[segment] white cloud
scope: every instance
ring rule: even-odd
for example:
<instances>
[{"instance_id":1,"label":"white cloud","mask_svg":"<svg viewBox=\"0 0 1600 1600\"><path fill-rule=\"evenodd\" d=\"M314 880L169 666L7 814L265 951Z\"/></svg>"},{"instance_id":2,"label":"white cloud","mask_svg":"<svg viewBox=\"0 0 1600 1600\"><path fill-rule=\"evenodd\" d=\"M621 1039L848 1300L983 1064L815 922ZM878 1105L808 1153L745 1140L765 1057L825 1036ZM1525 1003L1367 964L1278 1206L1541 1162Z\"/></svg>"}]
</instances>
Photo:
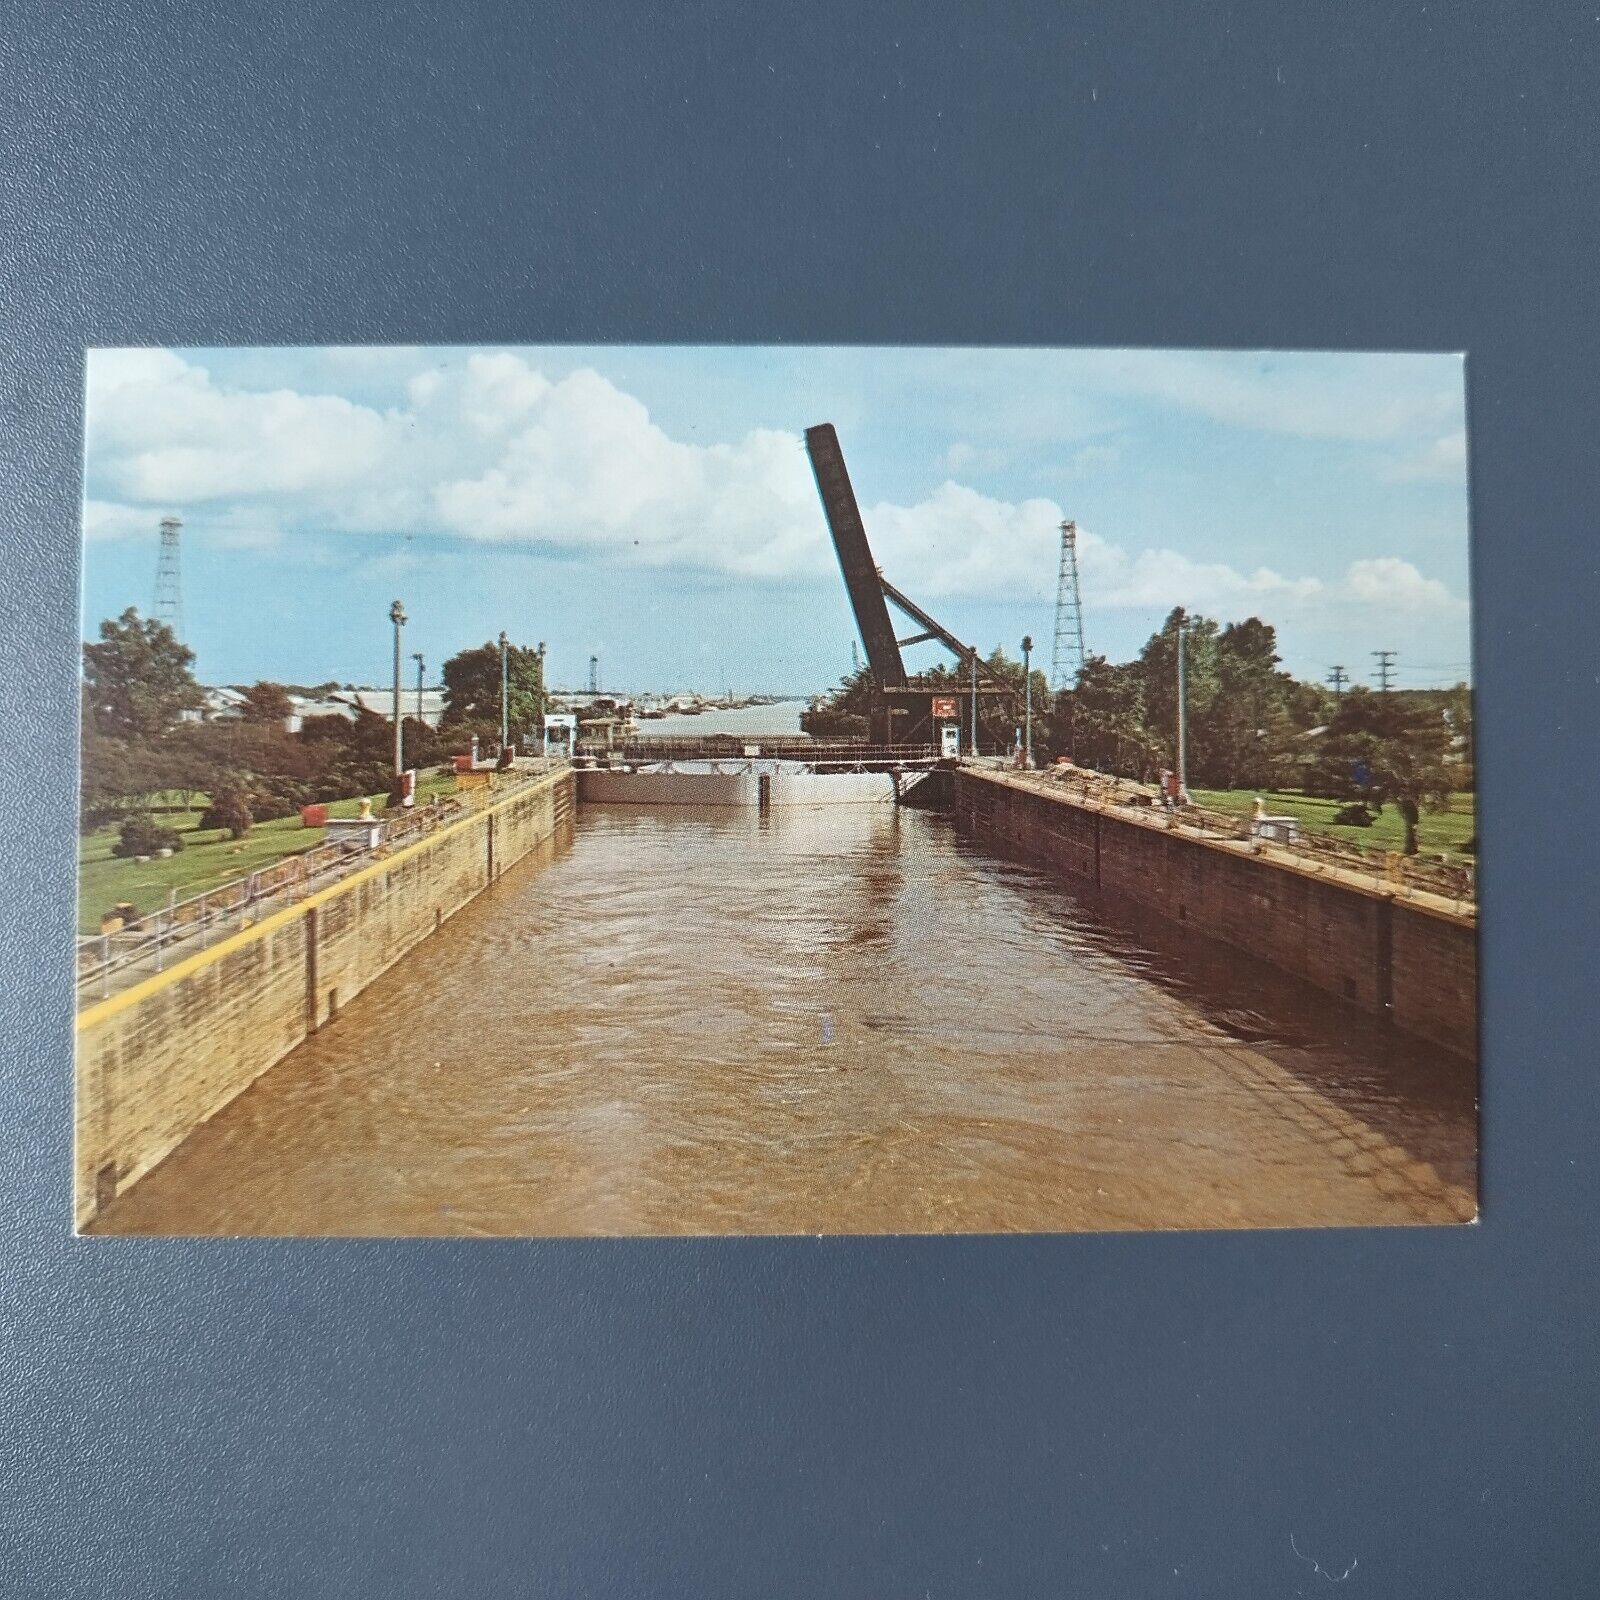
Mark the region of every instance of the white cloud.
<instances>
[{"instance_id":1,"label":"white cloud","mask_svg":"<svg viewBox=\"0 0 1600 1600\"><path fill-rule=\"evenodd\" d=\"M1432 613L1466 613L1467 601L1450 593L1444 583L1427 577L1412 563L1394 556L1357 560L1349 566L1343 587L1343 597L1362 606L1409 615Z\"/></svg>"},{"instance_id":2,"label":"white cloud","mask_svg":"<svg viewBox=\"0 0 1600 1600\"><path fill-rule=\"evenodd\" d=\"M521 353L484 351L442 368L418 354L400 405L383 412L336 395L229 387L171 351L94 351L89 368L89 495L84 523L87 538L152 535L156 516L170 510L202 524L208 538L267 542L291 532L312 542L335 531L438 534L487 543L525 543L655 567L695 567L758 579L829 578L837 567L799 435L764 427L706 445L671 437L639 400L589 368L553 380ZM1133 553L1083 528L1079 548L1086 596L1094 606L1151 610L1179 604L1229 620L1253 613L1285 617L1314 607L1441 615L1465 608L1443 585L1396 556L1357 559L1337 581L1201 561L1166 547ZM1061 506L1043 497L1012 502L981 493L951 477L917 502L864 505L869 535L888 576L931 600L954 595L1049 602L1054 594ZM1255 370L1241 357L1219 366L1182 353L1076 352L1101 382L1156 391L1253 425L1390 433L1414 412L1434 406L1415 387L1386 414L1351 421L1352 378L1342 395L1324 396L1299 368ZM1085 443L1072 459L1079 472L1115 463L1116 446ZM952 445L948 461L981 467L985 446ZM1443 436L1436 447L1441 462L1461 459L1459 435Z\"/></svg>"},{"instance_id":3,"label":"white cloud","mask_svg":"<svg viewBox=\"0 0 1600 1600\"><path fill-rule=\"evenodd\" d=\"M472 539L533 541L575 550L606 549L649 564L702 565L751 576L786 576L819 569L819 556L826 553L814 486L797 436L757 429L736 442L701 446L673 440L651 419L644 405L591 370L582 369L552 384L513 356L470 360L454 402L479 434L489 432L488 418L498 414L496 449L482 471L441 481L432 492L437 523L445 530Z\"/></svg>"},{"instance_id":4,"label":"white cloud","mask_svg":"<svg viewBox=\"0 0 1600 1600\"><path fill-rule=\"evenodd\" d=\"M1410 453L1391 463L1382 473L1386 481L1396 482L1415 481L1454 482L1466 484L1467 442L1464 430L1457 430L1439 437L1421 449Z\"/></svg>"},{"instance_id":5,"label":"white cloud","mask_svg":"<svg viewBox=\"0 0 1600 1600\"><path fill-rule=\"evenodd\" d=\"M1096 601L1109 606L1142 609L1168 609L1177 604L1227 620L1237 620L1269 604L1281 610L1314 600L1325 593L1325 586L1317 577L1289 578L1264 565L1246 573L1224 563L1201 563L1169 548L1147 550L1132 556L1117 547L1098 541L1087 543L1080 532L1080 565L1088 580L1099 580Z\"/></svg>"},{"instance_id":6,"label":"white cloud","mask_svg":"<svg viewBox=\"0 0 1600 1600\"><path fill-rule=\"evenodd\" d=\"M85 501L82 524L85 541L111 540L144 535L154 536L158 520L148 509L91 498Z\"/></svg>"},{"instance_id":7,"label":"white cloud","mask_svg":"<svg viewBox=\"0 0 1600 1600\"><path fill-rule=\"evenodd\" d=\"M285 495L352 484L379 469L392 444L385 417L337 395L304 395L289 389L266 391L223 390L213 384L207 371L163 350L92 351L88 371L88 445L100 480L120 498L151 504L185 504L243 495Z\"/></svg>"},{"instance_id":8,"label":"white cloud","mask_svg":"<svg viewBox=\"0 0 1600 1600\"><path fill-rule=\"evenodd\" d=\"M1053 590L1058 533L1062 512L1052 500L1034 499L1017 504L997 500L948 480L928 497L909 508L886 503L862 509L873 549L891 580L900 573L904 584L932 597L954 594L1038 597Z\"/></svg>"}]
</instances>

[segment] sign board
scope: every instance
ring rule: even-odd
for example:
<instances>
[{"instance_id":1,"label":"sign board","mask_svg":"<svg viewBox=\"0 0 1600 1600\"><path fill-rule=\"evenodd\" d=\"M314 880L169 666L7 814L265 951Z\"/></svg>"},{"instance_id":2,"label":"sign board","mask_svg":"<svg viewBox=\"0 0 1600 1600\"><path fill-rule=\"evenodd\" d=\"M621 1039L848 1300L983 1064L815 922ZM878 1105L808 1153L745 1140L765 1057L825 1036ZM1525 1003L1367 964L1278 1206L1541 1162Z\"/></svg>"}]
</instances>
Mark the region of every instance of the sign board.
<instances>
[{"instance_id":1,"label":"sign board","mask_svg":"<svg viewBox=\"0 0 1600 1600\"><path fill-rule=\"evenodd\" d=\"M934 696L931 701L931 714L934 719L954 719L957 715L957 701L955 696Z\"/></svg>"},{"instance_id":2,"label":"sign board","mask_svg":"<svg viewBox=\"0 0 1600 1600\"><path fill-rule=\"evenodd\" d=\"M961 732L959 726L953 723L948 723L941 728L941 753L943 757L959 757L960 751Z\"/></svg>"}]
</instances>

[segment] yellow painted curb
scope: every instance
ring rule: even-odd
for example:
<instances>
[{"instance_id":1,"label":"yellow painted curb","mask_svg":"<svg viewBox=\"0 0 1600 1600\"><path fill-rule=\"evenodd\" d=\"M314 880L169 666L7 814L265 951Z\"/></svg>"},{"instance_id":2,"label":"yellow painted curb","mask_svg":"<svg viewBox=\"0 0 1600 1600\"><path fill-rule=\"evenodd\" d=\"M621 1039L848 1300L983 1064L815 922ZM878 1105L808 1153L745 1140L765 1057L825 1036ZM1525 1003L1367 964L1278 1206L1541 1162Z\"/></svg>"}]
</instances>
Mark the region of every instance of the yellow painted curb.
<instances>
[{"instance_id":1,"label":"yellow painted curb","mask_svg":"<svg viewBox=\"0 0 1600 1600\"><path fill-rule=\"evenodd\" d=\"M551 773L528 788L458 820L320 890L313 891L301 901L268 914L265 918L233 933L216 944L188 956L166 969L78 1011L74 1030L81 1034L163 989L284 926L313 909L351 891L453 833L532 795L551 779L566 775L562 773Z\"/></svg>"}]
</instances>

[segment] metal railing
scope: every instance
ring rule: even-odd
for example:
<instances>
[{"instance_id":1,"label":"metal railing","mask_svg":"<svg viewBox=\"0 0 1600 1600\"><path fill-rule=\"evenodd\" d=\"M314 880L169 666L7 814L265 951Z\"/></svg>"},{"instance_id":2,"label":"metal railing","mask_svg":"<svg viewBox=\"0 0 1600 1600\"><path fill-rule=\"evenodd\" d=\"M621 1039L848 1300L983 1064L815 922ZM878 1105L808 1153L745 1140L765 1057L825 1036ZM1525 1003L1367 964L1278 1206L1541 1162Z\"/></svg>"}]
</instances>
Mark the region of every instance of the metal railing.
<instances>
[{"instance_id":1,"label":"metal railing","mask_svg":"<svg viewBox=\"0 0 1600 1600\"><path fill-rule=\"evenodd\" d=\"M185 899L175 899L116 930L76 937L76 981L79 1006L109 995L114 988L164 970L172 962L254 924L263 917L345 877L363 865L499 801L564 763L554 758L538 758L497 774L497 783L372 819L383 831L375 845L353 839L324 842Z\"/></svg>"},{"instance_id":2,"label":"metal railing","mask_svg":"<svg viewBox=\"0 0 1600 1600\"><path fill-rule=\"evenodd\" d=\"M1427 894L1452 902L1458 910L1476 909L1476 865L1364 848L1358 844L1300 825L1293 840L1273 838L1257 831L1250 818L1190 804L1163 812L1158 795L1148 786L1079 768L1064 768L1034 772L1010 771L1005 776L1033 787L1074 793L1084 802L1097 806L1137 809L1175 829L1186 828L1218 841L1247 843L1256 855L1284 855L1313 870L1329 869L1362 877L1381 890Z\"/></svg>"},{"instance_id":3,"label":"metal railing","mask_svg":"<svg viewBox=\"0 0 1600 1600\"><path fill-rule=\"evenodd\" d=\"M824 742L791 735L773 737L729 735L713 735L708 737L688 736L646 740L634 739L609 751L584 749L583 755L608 756L612 761L633 762L744 759L747 746L760 752L757 758L796 761L816 766L847 767L939 760L939 748L929 744L873 744L851 741Z\"/></svg>"}]
</instances>

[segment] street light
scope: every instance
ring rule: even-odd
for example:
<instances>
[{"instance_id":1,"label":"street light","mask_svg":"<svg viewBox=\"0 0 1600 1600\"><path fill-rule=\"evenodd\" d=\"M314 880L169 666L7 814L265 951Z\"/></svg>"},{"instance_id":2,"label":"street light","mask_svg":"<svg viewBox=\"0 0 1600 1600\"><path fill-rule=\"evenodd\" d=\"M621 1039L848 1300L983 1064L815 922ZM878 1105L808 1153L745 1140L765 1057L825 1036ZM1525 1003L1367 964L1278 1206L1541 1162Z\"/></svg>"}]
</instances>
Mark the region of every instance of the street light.
<instances>
[{"instance_id":1,"label":"street light","mask_svg":"<svg viewBox=\"0 0 1600 1600\"><path fill-rule=\"evenodd\" d=\"M1031 770L1033 763L1031 729L1031 652L1033 644L1031 636L1024 635L1022 645L1025 685L1025 730L1024 753L1025 767Z\"/></svg>"},{"instance_id":2,"label":"street light","mask_svg":"<svg viewBox=\"0 0 1600 1600\"><path fill-rule=\"evenodd\" d=\"M402 647L402 630L407 618L402 602L397 599L390 605L389 616L394 628L393 714L394 728L394 768L397 794L404 768L401 701Z\"/></svg>"},{"instance_id":3,"label":"street light","mask_svg":"<svg viewBox=\"0 0 1600 1600\"><path fill-rule=\"evenodd\" d=\"M503 629L499 636L499 641L501 672L501 745L502 755L508 746L509 740L508 665L508 635Z\"/></svg>"},{"instance_id":4,"label":"street light","mask_svg":"<svg viewBox=\"0 0 1600 1600\"><path fill-rule=\"evenodd\" d=\"M979 752L978 656L975 646L970 652L971 717L972 743L971 755L976 758Z\"/></svg>"},{"instance_id":5,"label":"street light","mask_svg":"<svg viewBox=\"0 0 1600 1600\"><path fill-rule=\"evenodd\" d=\"M1176 646L1176 682L1177 704L1176 729L1176 770L1177 802L1182 804L1187 802L1187 726L1185 648L1187 620L1184 610L1180 607L1177 611Z\"/></svg>"}]
</instances>

